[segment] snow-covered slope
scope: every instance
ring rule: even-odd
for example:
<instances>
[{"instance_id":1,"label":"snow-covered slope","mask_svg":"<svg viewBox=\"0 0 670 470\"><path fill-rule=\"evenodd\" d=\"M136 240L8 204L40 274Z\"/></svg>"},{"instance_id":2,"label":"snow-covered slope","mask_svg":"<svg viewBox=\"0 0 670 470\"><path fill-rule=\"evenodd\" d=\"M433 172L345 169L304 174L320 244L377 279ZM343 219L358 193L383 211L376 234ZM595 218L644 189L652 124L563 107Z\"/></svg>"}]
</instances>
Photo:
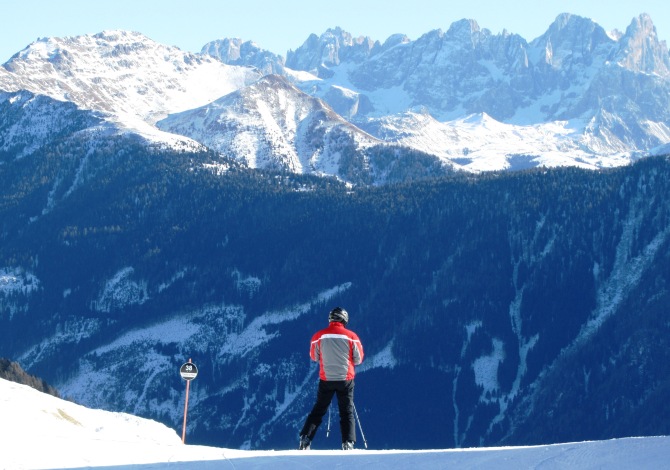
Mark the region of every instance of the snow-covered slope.
<instances>
[{"instance_id":1,"label":"snow-covered slope","mask_svg":"<svg viewBox=\"0 0 670 470\"><path fill-rule=\"evenodd\" d=\"M604 155L593 152L581 143L583 129L570 122L560 121L530 125L519 125L507 124L497 121L486 114L475 114L451 121L440 122L427 113L410 112L371 120L363 128L383 139L405 146L418 149L436 156L445 162L453 163L457 167L470 171L488 171L494 169L508 169L515 170L539 166L575 166L592 169L624 165L630 163L630 156L622 154Z\"/></svg>"},{"instance_id":2,"label":"snow-covered slope","mask_svg":"<svg viewBox=\"0 0 670 470\"><path fill-rule=\"evenodd\" d=\"M91 112L81 110L71 103L54 100L44 95L37 95L24 91L13 93L0 93L0 161L17 159L30 154L40 148L52 144L56 141L84 130L96 127L101 131L102 117Z\"/></svg>"},{"instance_id":3,"label":"snow-covered slope","mask_svg":"<svg viewBox=\"0 0 670 470\"><path fill-rule=\"evenodd\" d=\"M0 409L5 425L0 428L3 450L0 454L0 469L98 468L139 469L175 468L201 470L220 468L251 469L337 468L364 469L378 468L397 469L415 468L428 469L458 468L463 469L478 469L495 468L500 470L526 468L564 469L569 468L592 469L656 469L667 468L670 460L670 437L635 438L529 447L510 447L471 449L410 451L395 450L314 451L278 450L263 450L245 451L211 447L184 445L177 433L161 424L127 414L90 409L37 391L27 386L0 379Z\"/></svg>"},{"instance_id":4,"label":"snow-covered slope","mask_svg":"<svg viewBox=\"0 0 670 470\"><path fill-rule=\"evenodd\" d=\"M71 102L81 109L104 112L121 127L137 130L161 140L160 133L152 126L155 121L173 113L203 105L258 79L260 75L249 68L229 66L211 57L184 52L177 48L161 45L138 33L123 31L106 31L98 34L73 37L39 39L14 56L0 68L0 89L7 91L27 90L35 94L45 95L57 100Z\"/></svg>"},{"instance_id":5,"label":"snow-covered slope","mask_svg":"<svg viewBox=\"0 0 670 470\"><path fill-rule=\"evenodd\" d=\"M187 136L223 153L235 155L253 168L276 168L298 173L339 174L339 159L349 148L360 149L381 143L349 123L321 101L304 93L278 75L268 75L256 83L200 108L173 115L158 123L158 127L166 131Z\"/></svg>"}]
</instances>

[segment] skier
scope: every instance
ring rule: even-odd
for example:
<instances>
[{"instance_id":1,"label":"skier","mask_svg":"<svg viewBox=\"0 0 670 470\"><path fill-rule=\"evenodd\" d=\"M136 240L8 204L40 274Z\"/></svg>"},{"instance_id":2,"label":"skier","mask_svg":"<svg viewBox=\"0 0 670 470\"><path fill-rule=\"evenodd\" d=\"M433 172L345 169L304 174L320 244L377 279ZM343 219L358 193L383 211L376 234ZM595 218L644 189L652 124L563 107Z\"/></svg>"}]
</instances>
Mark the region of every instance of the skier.
<instances>
[{"instance_id":1,"label":"skier","mask_svg":"<svg viewBox=\"0 0 670 470\"><path fill-rule=\"evenodd\" d=\"M316 402L308 416L300 433L299 450L308 450L316 432L332 400L334 394L337 394L343 450L353 450L356 439L354 411L354 381L355 371L354 366L362 363L364 355L363 348L360 340L354 332L345 328L349 318L347 311L337 306L328 314L329 326L315 333L311 340L310 355L311 360L318 362L320 368Z\"/></svg>"}]
</instances>

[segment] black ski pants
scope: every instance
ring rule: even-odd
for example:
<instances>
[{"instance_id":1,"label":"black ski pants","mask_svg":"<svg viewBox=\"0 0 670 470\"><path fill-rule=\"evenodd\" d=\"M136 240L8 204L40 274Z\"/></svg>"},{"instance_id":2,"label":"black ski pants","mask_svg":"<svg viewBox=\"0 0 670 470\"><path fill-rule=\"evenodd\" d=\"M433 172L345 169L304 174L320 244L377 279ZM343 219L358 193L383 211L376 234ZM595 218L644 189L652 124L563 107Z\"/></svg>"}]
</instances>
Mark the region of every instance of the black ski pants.
<instances>
[{"instance_id":1,"label":"black ski pants","mask_svg":"<svg viewBox=\"0 0 670 470\"><path fill-rule=\"evenodd\" d=\"M354 381L328 381L320 380L318 386L316 402L306 419L300 435L305 436L312 440L332 400L333 395L337 395L340 419L340 425L342 442L350 441L355 443L356 439L354 411Z\"/></svg>"}]
</instances>

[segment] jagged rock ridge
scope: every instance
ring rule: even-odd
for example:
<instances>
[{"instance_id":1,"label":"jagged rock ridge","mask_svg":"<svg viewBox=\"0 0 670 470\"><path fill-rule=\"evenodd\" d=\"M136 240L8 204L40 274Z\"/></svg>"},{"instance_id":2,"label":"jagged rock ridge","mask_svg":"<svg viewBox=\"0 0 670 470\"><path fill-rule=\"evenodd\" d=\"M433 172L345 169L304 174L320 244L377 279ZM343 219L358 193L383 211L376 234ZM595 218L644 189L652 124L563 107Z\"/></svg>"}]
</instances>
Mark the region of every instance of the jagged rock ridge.
<instances>
[{"instance_id":1,"label":"jagged rock ridge","mask_svg":"<svg viewBox=\"0 0 670 470\"><path fill-rule=\"evenodd\" d=\"M137 132L147 139L181 147L198 145L186 137L159 131L154 124L170 114L181 113L180 120L209 103L225 104L224 96L247 88L259 90L258 80L270 73L282 75L305 94L325 101L340 118L358 129L350 135L368 135L395 154L399 146L433 156L438 175L451 167L479 171L538 166L574 165L589 168L620 166L647 154L662 153L670 137L668 110L670 60L665 42L660 40L648 14L635 17L624 33L610 36L592 20L562 13L543 35L529 43L523 37L505 31L495 35L472 20L458 20L446 30L431 31L413 41L400 33L380 42L367 37L356 38L340 28L330 29L320 36L312 35L285 60L250 41L222 39L205 44L201 54L191 54L156 43L138 33L112 30L91 36L41 39L18 53L0 69L0 89L10 93L25 90L104 114L104 119L122 131ZM200 135L234 152L230 155L248 163L259 152L252 146L263 140L275 155L257 160L261 166L348 178L335 164L325 172L321 165L297 164L295 156L303 152L285 135L263 127L271 122L260 120L248 142L233 138L230 130L201 129L199 120L182 127L189 136ZM268 91L266 107L271 109L285 84L266 81L262 88ZM234 107L224 111L229 117L237 112L236 122L254 120L255 108ZM353 182L386 183L373 171ZM488 134L486 123L498 122L503 134ZM367 161L364 144L355 149L357 160ZM307 98L294 91L290 96L297 106ZM328 142L318 142L319 147L329 147ZM270 92L269 82L278 89Z\"/></svg>"}]
</instances>

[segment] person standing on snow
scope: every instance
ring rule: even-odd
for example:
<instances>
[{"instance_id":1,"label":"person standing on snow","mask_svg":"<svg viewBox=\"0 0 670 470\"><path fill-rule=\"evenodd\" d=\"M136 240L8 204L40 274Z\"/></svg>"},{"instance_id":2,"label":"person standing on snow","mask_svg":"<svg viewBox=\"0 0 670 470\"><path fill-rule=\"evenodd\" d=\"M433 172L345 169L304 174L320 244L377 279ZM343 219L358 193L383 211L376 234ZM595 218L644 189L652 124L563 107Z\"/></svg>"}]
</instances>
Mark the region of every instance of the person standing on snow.
<instances>
[{"instance_id":1,"label":"person standing on snow","mask_svg":"<svg viewBox=\"0 0 670 470\"><path fill-rule=\"evenodd\" d=\"M311 340L310 355L311 360L318 362L320 368L316 402L308 416L300 433L300 450L308 450L316 432L332 400L333 395L337 394L343 450L353 450L356 439L354 409L354 386L355 366L361 364L364 356L363 347L359 338L354 332L345 328L349 320L347 311L337 306L328 314L329 326L315 333Z\"/></svg>"}]
</instances>

